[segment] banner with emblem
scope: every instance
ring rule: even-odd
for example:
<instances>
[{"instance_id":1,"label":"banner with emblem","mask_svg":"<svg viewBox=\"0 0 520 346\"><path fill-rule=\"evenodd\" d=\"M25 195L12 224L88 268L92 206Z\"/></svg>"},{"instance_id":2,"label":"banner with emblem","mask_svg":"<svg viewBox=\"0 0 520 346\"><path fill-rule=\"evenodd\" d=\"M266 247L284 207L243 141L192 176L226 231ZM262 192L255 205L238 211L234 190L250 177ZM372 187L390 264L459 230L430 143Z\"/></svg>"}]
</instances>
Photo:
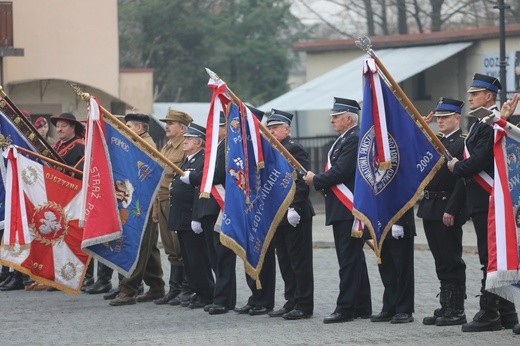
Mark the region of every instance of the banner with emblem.
<instances>
[{"instance_id":1,"label":"banner with emblem","mask_svg":"<svg viewBox=\"0 0 520 346\"><path fill-rule=\"evenodd\" d=\"M79 292L90 257L81 250L82 231L79 225L80 197L82 182L51 168L44 166L17 153L16 149L11 147L5 156L8 160L6 183L9 188L6 200L6 224L3 243L0 248L0 262L30 276L36 281L49 285L65 292L75 294Z\"/></svg>"},{"instance_id":2,"label":"banner with emblem","mask_svg":"<svg viewBox=\"0 0 520 346\"><path fill-rule=\"evenodd\" d=\"M84 247L84 251L96 258L103 263L125 276L129 276L136 267L143 234L151 213L152 203L158 190L164 169L158 162L154 160L153 155L145 146L136 141L125 131L117 127L125 125L110 118L105 118L105 139L109 155L118 211L122 227L122 235L117 239L95 245Z\"/></svg>"},{"instance_id":3,"label":"banner with emblem","mask_svg":"<svg viewBox=\"0 0 520 346\"><path fill-rule=\"evenodd\" d=\"M520 130L503 120L498 120L494 125L494 177L490 201L488 224L488 261L486 283L486 289L516 303L520 303L520 268L519 257L520 249L519 245L520 227L520 135ZM511 130L516 130L516 134L511 132Z\"/></svg>"},{"instance_id":4,"label":"banner with emblem","mask_svg":"<svg viewBox=\"0 0 520 346\"><path fill-rule=\"evenodd\" d=\"M262 267L265 254L278 225L288 208L294 196L295 188L295 172L284 157L266 140L260 136L263 159L263 168L258 166L245 110L232 102L229 112L227 130L226 188L222 223L221 242L235 252L244 262L246 273L259 284L258 277Z\"/></svg>"},{"instance_id":5,"label":"banner with emblem","mask_svg":"<svg viewBox=\"0 0 520 346\"><path fill-rule=\"evenodd\" d=\"M364 92L358 152L358 158L353 201L354 205L353 214L365 224L375 242L375 249L376 255L379 259L383 242L392 225L410 208L414 205L423 189L433 177L444 160L417 125L386 84L380 81L374 64L364 70ZM387 147L388 155L385 155L385 165L380 165L377 153L378 147L374 122L384 113L386 132L381 134L387 137Z\"/></svg>"},{"instance_id":6,"label":"banner with emblem","mask_svg":"<svg viewBox=\"0 0 520 346\"><path fill-rule=\"evenodd\" d=\"M3 145L8 143L19 146L32 151L36 151L36 149L33 145L10 120L3 111L0 110L0 141L2 141L2 145L0 145L0 150L3 154ZM0 229L4 229L5 205L5 198L6 194L5 187L6 162L3 158L0 167L0 171L2 175L2 180L0 180Z\"/></svg>"}]
</instances>

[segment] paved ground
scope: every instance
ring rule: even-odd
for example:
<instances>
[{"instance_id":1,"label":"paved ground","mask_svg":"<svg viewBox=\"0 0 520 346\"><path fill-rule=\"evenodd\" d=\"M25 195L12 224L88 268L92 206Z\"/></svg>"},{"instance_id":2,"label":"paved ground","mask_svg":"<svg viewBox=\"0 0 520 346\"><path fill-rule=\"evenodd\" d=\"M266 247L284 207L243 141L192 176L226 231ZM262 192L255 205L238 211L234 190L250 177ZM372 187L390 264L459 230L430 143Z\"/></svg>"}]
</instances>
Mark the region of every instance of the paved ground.
<instances>
[{"instance_id":1,"label":"paved ground","mask_svg":"<svg viewBox=\"0 0 520 346\"><path fill-rule=\"evenodd\" d=\"M434 270L432 257L426 246L420 222L416 240L415 265L416 290L415 307L415 322L404 325L392 325L388 323L372 323L368 320L357 320L348 323L325 325L321 320L334 310L338 284L337 264L332 243L331 231L323 226L323 216L320 212L315 219L315 241L314 262L315 284L315 313L313 318L301 321L291 321L263 316L254 317L239 315L233 312L223 315L211 316L201 310L191 310L187 308L156 305L152 303L139 303L133 306L111 307L101 297L84 294L73 296L58 292L0 292L0 345L66 345L70 344L115 345L165 345L169 344L196 345L282 345L370 345L376 344L393 345L488 345L492 344L509 345L519 345L520 339L509 330L480 333L461 333L460 326L446 327L425 326L420 322L436 308L438 285ZM478 258L474 252L475 243L471 227L466 228L464 258L468 267L466 313L471 318L478 309L478 299L474 297L478 293L480 276ZM367 249L366 253L372 289L374 313L381 309L382 288L373 252ZM244 278L243 267L240 262L237 266L238 288L238 305L245 303L249 293ZM277 308L282 304L282 280L277 278ZM167 268L165 256L163 258L164 268Z\"/></svg>"}]
</instances>

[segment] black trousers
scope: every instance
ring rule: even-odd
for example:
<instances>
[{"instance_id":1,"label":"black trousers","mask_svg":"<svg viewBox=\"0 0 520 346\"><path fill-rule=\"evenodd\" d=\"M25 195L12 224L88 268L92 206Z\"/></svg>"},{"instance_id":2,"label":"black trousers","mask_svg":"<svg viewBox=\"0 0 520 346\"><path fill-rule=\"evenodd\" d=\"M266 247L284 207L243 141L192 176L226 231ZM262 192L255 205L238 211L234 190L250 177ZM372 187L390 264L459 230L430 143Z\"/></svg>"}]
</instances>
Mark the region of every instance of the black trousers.
<instances>
[{"instance_id":1,"label":"black trousers","mask_svg":"<svg viewBox=\"0 0 520 346\"><path fill-rule=\"evenodd\" d=\"M247 283L252 293L248 300L247 304L256 307L264 307L271 311L274 307L276 276L276 268L274 248L272 242L271 243L266 252L262 269L259 276L262 287L261 289L256 289L256 282L247 275L246 278Z\"/></svg>"},{"instance_id":2,"label":"black trousers","mask_svg":"<svg viewBox=\"0 0 520 346\"><path fill-rule=\"evenodd\" d=\"M224 306L230 309L234 308L236 304L236 255L232 250L222 245L220 241L220 233L214 231L218 215L209 215L202 218L201 222L206 242L206 246L208 250L208 257L215 275L215 286L213 294L213 303Z\"/></svg>"},{"instance_id":3,"label":"black trousers","mask_svg":"<svg viewBox=\"0 0 520 346\"><path fill-rule=\"evenodd\" d=\"M381 254L381 264L379 264L379 270L383 285L384 285L383 304L382 310L392 314L399 313L414 313L414 307L414 237L409 237L396 240L389 235L383 242Z\"/></svg>"},{"instance_id":4,"label":"black trousers","mask_svg":"<svg viewBox=\"0 0 520 346\"><path fill-rule=\"evenodd\" d=\"M462 257L462 252L463 248L462 243L462 227L458 225L447 227L439 220L423 220L423 224L429 247L434 258L437 276L439 280L451 284L455 284L459 286L465 286L466 280L466 265Z\"/></svg>"},{"instance_id":5,"label":"black trousers","mask_svg":"<svg viewBox=\"0 0 520 346\"><path fill-rule=\"evenodd\" d=\"M286 300L284 307L289 310L296 308L309 314L313 313L314 304L313 297L314 292L312 238L312 217L301 221L295 228L289 225L279 226L273 239L273 244L275 248L281 275L284 281L284 296Z\"/></svg>"},{"instance_id":6,"label":"black trousers","mask_svg":"<svg viewBox=\"0 0 520 346\"><path fill-rule=\"evenodd\" d=\"M346 220L333 223L333 231L337 257L339 266L339 276L340 280L339 287L339 292L335 312L349 317L358 314L372 314L370 285L363 248L364 240L360 238L353 238L351 235L353 220Z\"/></svg>"},{"instance_id":7,"label":"black trousers","mask_svg":"<svg viewBox=\"0 0 520 346\"><path fill-rule=\"evenodd\" d=\"M182 256L184 263L184 267L187 279L194 291L197 295L199 300L208 304L213 301L214 284L214 280L211 268L206 249L205 239L203 234L197 234L190 230L182 230L177 232L180 243Z\"/></svg>"}]
</instances>

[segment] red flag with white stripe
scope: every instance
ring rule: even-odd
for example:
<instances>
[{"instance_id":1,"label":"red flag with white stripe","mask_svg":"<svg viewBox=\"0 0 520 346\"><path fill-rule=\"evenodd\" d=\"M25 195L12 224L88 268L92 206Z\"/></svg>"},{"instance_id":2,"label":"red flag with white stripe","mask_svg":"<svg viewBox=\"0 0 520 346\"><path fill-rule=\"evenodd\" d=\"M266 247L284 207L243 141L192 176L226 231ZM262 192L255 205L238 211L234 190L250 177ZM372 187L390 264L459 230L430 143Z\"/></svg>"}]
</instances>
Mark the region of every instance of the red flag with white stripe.
<instances>
[{"instance_id":1,"label":"red flag with white stripe","mask_svg":"<svg viewBox=\"0 0 520 346\"><path fill-rule=\"evenodd\" d=\"M82 214L81 221L84 221L84 230L83 235L82 248L102 243L121 238L122 227L118 210L112 174L112 170L106 142L105 127L100 107L95 97L90 97L89 112L87 122L87 128L85 144L85 159L83 181L84 190L84 195L82 199Z\"/></svg>"},{"instance_id":2,"label":"red flag with white stripe","mask_svg":"<svg viewBox=\"0 0 520 346\"><path fill-rule=\"evenodd\" d=\"M515 219L514 206L509 185L508 158L506 147L506 139L507 133L504 128L507 123L504 119L500 119L494 123L494 177L490 199L488 219L488 260L486 284L486 289L492 291L508 300L520 299L520 286L514 286L520 281L520 272L517 224ZM520 151L520 142L518 146Z\"/></svg>"}]
</instances>

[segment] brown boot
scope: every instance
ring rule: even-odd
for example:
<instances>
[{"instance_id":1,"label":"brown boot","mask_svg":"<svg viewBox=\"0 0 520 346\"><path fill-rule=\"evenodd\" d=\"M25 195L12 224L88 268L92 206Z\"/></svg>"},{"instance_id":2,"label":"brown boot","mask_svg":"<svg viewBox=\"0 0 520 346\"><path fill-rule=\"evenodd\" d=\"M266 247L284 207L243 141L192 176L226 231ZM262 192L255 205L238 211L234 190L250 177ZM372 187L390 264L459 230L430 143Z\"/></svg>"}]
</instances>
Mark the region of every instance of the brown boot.
<instances>
[{"instance_id":1,"label":"brown boot","mask_svg":"<svg viewBox=\"0 0 520 346\"><path fill-rule=\"evenodd\" d=\"M113 306L117 306L130 305L136 304L136 298L127 294L123 292L120 292L116 297L109 302L109 305Z\"/></svg>"}]
</instances>

